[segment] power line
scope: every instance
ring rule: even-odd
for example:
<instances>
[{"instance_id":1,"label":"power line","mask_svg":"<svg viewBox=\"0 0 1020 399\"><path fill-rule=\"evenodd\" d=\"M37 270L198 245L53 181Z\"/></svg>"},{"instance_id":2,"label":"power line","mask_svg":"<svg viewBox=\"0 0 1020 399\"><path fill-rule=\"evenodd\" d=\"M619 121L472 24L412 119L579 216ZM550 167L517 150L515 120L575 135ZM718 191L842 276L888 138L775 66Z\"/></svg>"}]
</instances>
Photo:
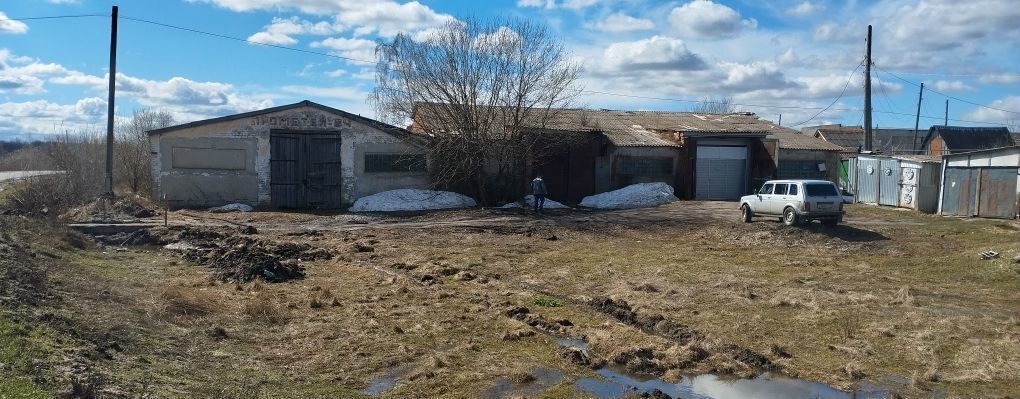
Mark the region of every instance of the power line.
<instances>
[{"instance_id":1,"label":"power line","mask_svg":"<svg viewBox=\"0 0 1020 399\"><path fill-rule=\"evenodd\" d=\"M225 39L242 42L249 44L269 47L298 52L328 57L363 63L376 64L379 62L359 59L321 52L280 45L259 42L237 37L221 34L204 31L196 29L179 26L138 18L124 16L119 17L127 20L155 25L168 28Z\"/></svg>"},{"instance_id":2,"label":"power line","mask_svg":"<svg viewBox=\"0 0 1020 399\"><path fill-rule=\"evenodd\" d=\"M59 19L75 18L92 17L110 17L110 14L79 14L75 15L68 15L46 16L32 17L10 18L0 18L0 21L21 21L36 20Z\"/></svg>"},{"instance_id":3,"label":"power line","mask_svg":"<svg viewBox=\"0 0 1020 399\"><path fill-rule=\"evenodd\" d=\"M854 73L864 64L862 63L855 68L839 96L826 107L815 107L734 103L725 103L716 101L696 100L635 95L584 89L578 90L578 92L628 98L703 104L725 104L743 107L773 109L813 110L821 110L816 115L805 121L790 126L797 126L812 120L822 113L828 110L847 112L862 112L863 110L855 108L831 108L845 93ZM378 61L366 60L292 47L258 42L238 37L138 18L120 15L121 19L173 29L255 45L351 61L368 64L378 64ZM77 15L67 15L15 18L6 18L6 20L32 20L95 17L111 17L106 14L79 14ZM981 124L1000 125L992 122L963 120L950 118L950 121ZM912 114L890 111L873 111L881 114L915 116ZM942 120L942 117L920 115L923 119ZM960 99L939 93L950 98L979 106L983 105ZM883 70L882 71L910 84L914 83ZM1006 112L1013 112L985 106L984 107Z\"/></svg>"},{"instance_id":4,"label":"power line","mask_svg":"<svg viewBox=\"0 0 1020 399\"><path fill-rule=\"evenodd\" d=\"M948 94L935 90L929 88L926 90L935 93L954 100L962 102L981 107L999 111L1011 113L1020 115L1020 112L1007 110L993 107L967 100L952 96ZM883 69L876 67L877 69L900 80L915 86L916 87L920 87L919 84L915 83Z\"/></svg>"},{"instance_id":5,"label":"power line","mask_svg":"<svg viewBox=\"0 0 1020 399\"><path fill-rule=\"evenodd\" d=\"M830 104L810 118L795 124L790 125L787 127L795 127L806 123L814 119L823 113L838 102L840 98L844 95L854 75L860 68L865 62L861 61L850 74L842 90L839 95ZM870 26L869 31L870 33Z\"/></svg>"}]
</instances>

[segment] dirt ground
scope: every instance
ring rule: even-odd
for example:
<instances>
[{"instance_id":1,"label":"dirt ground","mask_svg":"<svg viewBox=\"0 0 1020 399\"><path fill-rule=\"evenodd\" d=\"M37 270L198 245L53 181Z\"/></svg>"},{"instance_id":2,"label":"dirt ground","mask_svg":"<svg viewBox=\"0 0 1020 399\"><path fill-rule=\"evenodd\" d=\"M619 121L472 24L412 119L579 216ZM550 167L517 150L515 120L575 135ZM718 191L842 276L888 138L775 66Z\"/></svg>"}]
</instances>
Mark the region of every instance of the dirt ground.
<instances>
[{"instance_id":1,"label":"dirt ground","mask_svg":"<svg viewBox=\"0 0 1020 399\"><path fill-rule=\"evenodd\" d=\"M44 296L31 300L7 293L0 319L0 337L21 337L0 351L1 371L15 376L0 392L98 392L100 397L361 397L368 393L386 397L491 397L495 396L586 397L573 381L596 377L601 366L671 381L704 373L736 378L768 373L828 384L849 391L877 384L899 397L1016 397L1020 383L1020 266L1011 260L1020 253L1020 224L1014 221L953 219L867 206L849 206L845 225L787 227L770 218L743 225L733 203L680 202L657 208L603 212L554 211L540 217L521 210L470 210L401 215L322 215L276 212L217 214L177 210L169 216L172 226L95 243L55 226L6 216L7 244L46 270ZM559 338L586 343L585 352L559 346ZM39 359L21 368L16 360L30 355ZM565 377L544 383L548 369ZM990 250L1001 254L985 261L977 254Z\"/></svg>"}]
</instances>

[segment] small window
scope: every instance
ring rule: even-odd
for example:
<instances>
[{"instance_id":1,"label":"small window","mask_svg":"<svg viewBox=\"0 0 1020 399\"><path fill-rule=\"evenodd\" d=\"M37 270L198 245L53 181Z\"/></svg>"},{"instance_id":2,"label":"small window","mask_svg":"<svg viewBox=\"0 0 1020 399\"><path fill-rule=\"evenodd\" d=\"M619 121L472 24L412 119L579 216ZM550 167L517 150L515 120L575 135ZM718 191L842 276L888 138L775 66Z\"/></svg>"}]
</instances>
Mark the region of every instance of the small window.
<instances>
[{"instance_id":1,"label":"small window","mask_svg":"<svg viewBox=\"0 0 1020 399\"><path fill-rule=\"evenodd\" d=\"M788 184L776 184L774 193L772 194L779 195L787 195L787 190Z\"/></svg>"},{"instance_id":2,"label":"small window","mask_svg":"<svg viewBox=\"0 0 1020 399\"><path fill-rule=\"evenodd\" d=\"M394 172L422 172L426 171L426 159L424 154L365 154L364 159L365 167L364 169L366 173Z\"/></svg>"},{"instance_id":3,"label":"small window","mask_svg":"<svg viewBox=\"0 0 1020 399\"><path fill-rule=\"evenodd\" d=\"M758 193L761 194L772 194L773 186L773 184L764 184Z\"/></svg>"},{"instance_id":4,"label":"small window","mask_svg":"<svg viewBox=\"0 0 1020 399\"><path fill-rule=\"evenodd\" d=\"M798 185L796 184L790 184L789 187L788 191L788 195L789 195L793 196L798 195Z\"/></svg>"}]
</instances>

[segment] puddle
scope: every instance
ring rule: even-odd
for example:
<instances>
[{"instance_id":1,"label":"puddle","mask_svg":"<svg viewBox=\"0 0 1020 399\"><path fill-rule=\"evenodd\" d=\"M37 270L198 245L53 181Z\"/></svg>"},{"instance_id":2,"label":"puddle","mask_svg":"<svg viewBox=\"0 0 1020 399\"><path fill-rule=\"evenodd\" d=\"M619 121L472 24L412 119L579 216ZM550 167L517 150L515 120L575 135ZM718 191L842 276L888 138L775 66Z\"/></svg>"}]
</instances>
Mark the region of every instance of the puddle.
<instances>
[{"instance_id":1,"label":"puddle","mask_svg":"<svg viewBox=\"0 0 1020 399\"><path fill-rule=\"evenodd\" d=\"M844 399L887 398L890 393L887 389L872 385L865 385L853 392L846 392L824 384L773 375L766 373L754 379L724 379L714 375L685 376L679 383L673 383L650 376L636 375L611 366L595 370L602 378L584 378L577 380L574 384L577 389L596 398L620 398L643 393L652 393L657 390L673 398L696 399L741 399L745 398L768 399ZM577 348L587 354L588 343L579 339L567 339L561 338L556 340L560 346ZM898 383L902 382L891 378L888 382Z\"/></svg>"},{"instance_id":2,"label":"puddle","mask_svg":"<svg viewBox=\"0 0 1020 399\"><path fill-rule=\"evenodd\" d=\"M408 367L399 367L387 371L374 379L372 381L369 386L361 391L364 394L372 396L377 396L395 387L400 377L406 374L409 369Z\"/></svg>"},{"instance_id":3,"label":"puddle","mask_svg":"<svg viewBox=\"0 0 1020 399\"><path fill-rule=\"evenodd\" d=\"M588 343L581 339L567 338L557 338L556 340L561 347L569 347L576 348L582 351L586 355L588 355Z\"/></svg>"},{"instance_id":4,"label":"puddle","mask_svg":"<svg viewBox=\"0 0 1020 399\"><path fill-rule=\"evenodd\" d=\"M714 375L703 375L692 377L685 377L678 383L672 383L659 379L631 375L607 368L602 368L596 372L601 375L603 379L587 378L578 380L574 385L580 390L597 398L618 398L639 393L649 393L658 390L674 398L695 399L739 399L746 398L769 399L812 399L887 398L890 392L876 387L867 387L851 393L839 390L824 384L764 374L754 379L722 379Z\"/></svg>"},{"instance_id":5,"label":"puddle","mask_svg":"<svg viewBox=\"0 0 1020 399\"><path fill-rule=\"evenodd\" d=\"M564 374L559 371L540 367L532 371L532 375L536 378L530 382L518 384L511 382L508 378L504 377L499 379L494 387L482 393L479 397L490 398L531 397L558 383L564 379Z\"/></svg>"}]
</instances>

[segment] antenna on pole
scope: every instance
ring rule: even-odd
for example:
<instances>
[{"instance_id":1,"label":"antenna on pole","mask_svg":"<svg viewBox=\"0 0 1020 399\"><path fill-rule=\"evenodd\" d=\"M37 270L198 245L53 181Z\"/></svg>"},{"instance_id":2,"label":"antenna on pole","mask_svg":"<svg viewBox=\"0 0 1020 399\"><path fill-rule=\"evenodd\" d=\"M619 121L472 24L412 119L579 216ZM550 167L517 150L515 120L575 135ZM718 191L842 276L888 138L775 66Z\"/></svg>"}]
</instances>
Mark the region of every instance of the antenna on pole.
<instances>
[{"instance_id":1,"label":"antenna on pole","mask_svg":"<svg viewBox=\"0 0 1020 399\"><path fill-rule=\"evenodd\" d=\"M105 195L110 198L114 197L113 184L113 151L115 108L115 93L116 59L117 38L118 6L112 6L110 60L109 75L107 129L106 150L106 190Z\"/></svg>"},{"instance_id":2,"label":"antenna on pole","mask_svg":"<svg viewBox=\"0 0 1020 399\"><path fill-rule=\"evenodd\" d=\"M917 145L916 141L918 133L919 123L919 116L921 108L924 84L923 81L920 85L919 95L918 98L917 113L915 117L915 125L912 143L912 152L917 152Z\"/></svg>"},{"instance_id":3,"label":"antenna on pole","mask_svg":"<svg viewBox=\"0 0 1020 399\"><path fill-rule=\"evenodd\" d=\"M865 65L865 84L864 89L865 93L864 104L864 121L865 141L864 146L865 151L872 151L872 115L871 92L871 59L872 37L872 26L868 24Z\"/></svg>"}]
</instances>

